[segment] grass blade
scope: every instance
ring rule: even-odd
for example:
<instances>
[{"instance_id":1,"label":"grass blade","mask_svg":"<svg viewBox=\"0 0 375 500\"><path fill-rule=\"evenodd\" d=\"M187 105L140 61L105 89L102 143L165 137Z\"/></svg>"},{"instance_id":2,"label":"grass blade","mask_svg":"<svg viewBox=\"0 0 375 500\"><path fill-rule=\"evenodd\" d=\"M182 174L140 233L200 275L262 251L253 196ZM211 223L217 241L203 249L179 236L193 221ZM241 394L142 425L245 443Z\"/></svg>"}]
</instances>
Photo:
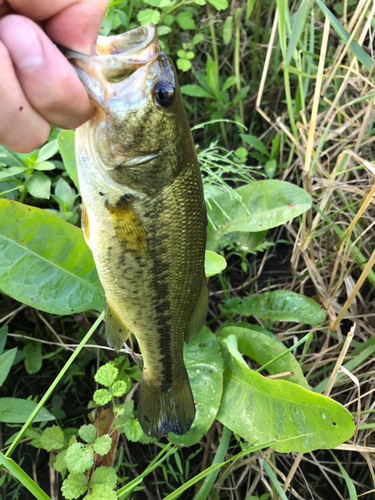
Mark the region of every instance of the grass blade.
<instances>
[{"instance_id":1,"label":"grass blade","mask_svg":"<svg viewBox=\"0 0 375 500\"><path fill-rule=\"evenodd\" d=\"M324 4L321 0L317 0L317 3L320 8L329 18L331 25L343 41L345 43L347 43L350 37L349 33L346 30L336 18L333 14ZM361 64L370 72L372 67L373 63L372 59L354 39L351 43L349 48Z\"/></svg>"},{"instance_id":2,"label":"grass blade","mask_svg":"<svg viewBox=\"0 0 375 500\"><path fill-rule=\"evenodd\" d=\"M227 451L232 433L233 432L224 425L222 436L219 445L212 463L213 465L224 461L225 455ZM218 468L213 472L208 475L205 479L202 486L193 500L205 500L208 496L212 488L219 473L220 469Z\"/></svg>"},{"instance_id":3,"label":"grass blade","mask_svg":"<svg viewBox=\"0 0 375 500\"><path fill-rule=\"evenodd\" d=\"M340 462L331 450L329 450L332 456L336 462L345 480L346 484L347 485L350 497L350 500L357 500L357 493L354 485L352 481L344 468Z\"/></svg>"},{"instance_id":4,"label":"grass blade","mask_svg":"<svg viewBox=\"0 0 375 500\"><path fill-rule=\"evenodd\" d=\"M30 478L22 469L16 462L0 453L0 463L30 491L38 500L51 500L51 498Z\"/></svg>"},{"instance_id":5,"label":"grass blade","mask_svg":"<svg viewBox=\"0 0 375 500\"><path fill-rule=\"evenodd\" d=\"M302 31L305 27L305 23L310 6L310 0L303 0L297 12L294 17L293 21L293 25L292 32L290 37L289 44L285 61L286 66L289 66L295 49L300 38Z\"/></svg>"},{"instance_id":6,"label":"grass blade","mask_svg":"<svg viewBox=\"0 0 375 500\"><path fill-rule=\"evenodd\" d=\"M9 457L11 455L21 439L25 432L32 423L36 416L48 399L57 385L65 374L82 349L88 341L93 333L99 325L103 319L106 311L103 311L75 350L58 375L38 404L14 440L6 453L5 457Z\"/></svg>"}]
</instances>

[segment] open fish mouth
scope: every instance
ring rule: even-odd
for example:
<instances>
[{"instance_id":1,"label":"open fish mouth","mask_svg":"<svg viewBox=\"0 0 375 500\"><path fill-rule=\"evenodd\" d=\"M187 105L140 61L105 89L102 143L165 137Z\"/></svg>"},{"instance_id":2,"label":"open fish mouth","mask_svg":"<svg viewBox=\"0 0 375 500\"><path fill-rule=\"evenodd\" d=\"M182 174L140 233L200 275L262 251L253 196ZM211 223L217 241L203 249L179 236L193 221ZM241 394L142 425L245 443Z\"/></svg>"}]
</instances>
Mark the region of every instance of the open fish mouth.
<instances>
[{"instance_id":1,"label":"open fish mouth","mask_svg":"<svg viewBox=\"0 0 375 500\"><path fill-rule=\"evenodd\" d=\"M157 34L157 28L151 22L146 25L123 34L106 37L102 36L98 37L96 49L97 55L91 56L86 55L60 47L64 54L73 64L76 68L80 79L84 82L82 71L87 74L100 81L105 81L114 83L124 80L137 69L153 61L158 57L160 50Z\"/></svg>"}]
</instances>

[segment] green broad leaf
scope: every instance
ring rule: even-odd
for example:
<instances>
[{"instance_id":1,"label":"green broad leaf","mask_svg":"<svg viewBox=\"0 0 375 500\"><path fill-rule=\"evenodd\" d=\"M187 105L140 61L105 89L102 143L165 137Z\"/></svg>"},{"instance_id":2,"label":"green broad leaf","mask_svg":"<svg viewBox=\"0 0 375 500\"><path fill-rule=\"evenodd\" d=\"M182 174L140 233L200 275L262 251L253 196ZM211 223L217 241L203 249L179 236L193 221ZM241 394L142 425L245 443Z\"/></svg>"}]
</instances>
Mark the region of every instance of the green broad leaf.
<instances>
[{"instance_id":1,"label":"green broad leaf","mask_svg":"<svg viewBox=\"0 0 375 500\"><path fill-rule=\"evenodd\" d=\"M41 163L44 162L49 159L55 155L59 152L59 147L57 138L45 144L39 151L37 162L37 163Z\"/></svg>"},{"instance_id":2,"label":"green broad leaf","mask_svg":"<svg viewBox=\"0 0 375 500\"><path fill-rule=\"evenodd\" d=\"M277 163L275 159L272 159L267 161L264 168L265 168L265 172L268 178L271 179L273 178L276 172L277 168Z\"/></svg>"},{"instance_id":3,"label":"green broad leaf","mask_svg":"<svg viewBox=\"0 0 375 500\"><path fill-rule=\"evenodd\" d=\"M26 179L25 183L28 190L30 194L36 198L49 199L50 195L51 187L51 179L42 172L35 171L31 176Z\"/></svg>"},{"instance_id":4,"label":"green broad leaf","mask_svg":"<svg viewBox=\"0 0 375 500\"><path fill-rule=\"evenodd\" d=\"M239 91L237 93L231 104L233 105L231 106L236 106L237 104L243 100L248 93L250 89L250 86L245 86Z\"/></svg>"},{"instance_id":5,"label":"green broad leaf","mask_svg":"<svg viewBox=\"0 0 375 500\"><path fill-rule=\"evenodd\" d=\"M67 130L63 130L58 137L58 143L60 151L64 164L65 168L76 187L79 193L80 192L75 151L75 131Z\"/></svg>"},{"instance_id":6,"label":"green broad leaf","mask_svg":"<svg viewBox=\"0 0 375 500\"><path fill-rule=\"evenodd\" d=\"M127 375L133 378L134 380L139 381L141 380L142 376L142 371L138 366L134 365L132 367L126 368L124 369Z\"/></svg>"},{"instance_id":7,"label":"green broad leaf","mask_svg":"<svg viewBox=\"0 0 375 500\"><path fill-rule=\"evenodd\" d=\"M13 349L7 351L0 355L0 387L2 386L8 375L12 366L17 352L17 348L13 348Z\"/></svg>"},{"instance_id":8,"label":"green broad leaf","mask_svg":"<svg viewBox=\"0 0 375 500\"><path fill-rule=\"evenodd\" d=\"M269 246L274 245L271 243L269 244L265 239L266 235L266 231L255 232L257 233L246 232L248 233L242 232L238 232L234 233L233 239L237 244L242 251L249 253L256 254L258 251L263 250Z\"/></svg>"},{"instance_id":9,"label":"green broad leaf","mask_svg":"<svg viewBox=\"0 0 375 500\"><path fill-rule=\"evenodd\" d=\"M212 93L215 97L215 99L220 100L219 89L218 73L217 70L216 65L210 54L207 54L206 71L206 79L208 86L209 86Z\"/></svg>"},{"instance_id":10,"label":"green broad leaf","mask_svg":"<svg viewBox=\"0 0 375 500\"><path fill-rule=\"evenodd\" d=\"M92 476L91 481L91 486L97 485L101 484L111 488L115 488L118 480L118 477L113 467L108 467L102 466L97 468L96 468Z\"/></svg>"},{"instance_id":11,"label":"green broad leaf","mask_svg":"<svg viewBox=\"0 0 375 500\"><path fill-rule=\"evenodd\" d=\"M256 361L260 366L264 365L274 358L286 352L287 348L282 344L259 331L252 330L250 324L248 328L244 328L232 326L223 328L219 330L220 339L224 339L230 335L236 335L238 346L238 351L251 359ZM267 366L266 370L271 374L275 374L292 371L294 375L286 377L288 381L293 382L307 389L309 388L307 381L299 364L291 352L289 352L279 359Z\"/></svg>"},{"instance_id":12,"label":"green broad leaf","mask_svg":"<svg viewBox=\"0 0 375 500\"><path fill-rule=\"evenodd\" d=\"M227 0L209 0L209 3L214 6L217 10L224 10L228 8L228 4L229 5Z\"/></svg>"},{"instance_id":13,"label":"green broad leaf","mask_svg":"<svg viewBox=\"0 0 375 500\"><path fill-rule=\"evenodd\" d=\"M247 0L246 13L246 21L249 20L250 17L253 11L253 10L255 3L256 0Z\"/></svg>"},{"instance_id":14,"label":"green broad leaf","mask_svg":"<svg viewBox=\"0 0 375 500\"><path fill-rule=\"evenodd\" d=\"M248 153L245 147L240 147L235 150L235 154L237 158L244 162L246 161Z\"/></svg>"},{"instance_id":15,"label":"green broad leaf","mask_svg":"<svg viewBox=\"0 0 375 500\"><path fill-rule=\"evenodd\" d=\"M8 332L8 326L0 328L0 354L2 354L5 346Z\"/></svg>"},{"instance_id":16,"label":"green broad leaf","mask_svg":"<svg viewBox=\"0 0 375 500\"><path fill-rule=\"evenodd\" d=\"M98 438L94 441L93 446L94 451L100 455L105 455L110 451L112 444L112 440L110 436L108 435L103 435Z\"/></svg>"},{"instance_id":17,"label":"green broad leaf","mask_svg":"<svg viewBox=\"0 0 375 500\"><path fill-rule=\"evenodd\" d=\"M81 439L87 443L96 441L95 440L97 435L97 430L95 426L91 424L87 424L89 425L82 425L79 430L78 432Z\"/></svg>"},{"instance_id":18,"label":"green broad leaf","mask_svg":"<svg viewBox=\"0 0 375 500\"><path fill-rule=\"evenodd\" d=\"M289 66L298 42L301 36L303 30L305 26L305 22L310 8L311 0L303 0L300 5L296 13L293 17L293 25L292 32L290 36L288 48L286 58L285 65Z\"/></svg>"},{"instance_id":19,"label":"green broad leaf","mask_svg":"<svg viewBox=\"0 0 375 500\"><path fill-rule=\"evenodd\" d=\"M177 62L176 62L178 69L185 72L190 70L192 66L190 61L186 59L177 59Z\"/></svg>"},{"instance_id":20,"label":"green broad leaf","mask_svg":"<svg viewBox=\"0 0 375 500\"><path fill-rule=\"evenodd\" d=\"M158 26L158 35L161 36L168 34L173 30L168 26L164 25L160 25L162 26Z\"/></svg>"},{"instance_id":21,"label":"green broad leaf","mask_svg":"<svg viewBox=\"0 0 375 500\"><path fill-rule=\"evenodd\" d=\"M69 447L65 456L65 460L67 467L70 472L79 472L83 473L87 470L92 467L93 463L93 448L90 446L86 446L81 443L75 443Z\"/></svg>"},{"instance_id":22,"label":"green broad leaf","mask_svg":"<svg viewBox=\"0 0 375 500\"><path fill-rule=\"evenodd\" d=\"M81 230L44 210L1 198L0 203L0 211L2 215L0 219L0 288L14 299L47 312L60 315L81 312L91 308L99 311L103 310L105 304L104 291L99 279L91 252L86 244Z\"/></svg>"},{"instance_id":23,"label":"green broad leaf","mask_svg":"<svg viewBox=\"0 0 375 500\"><path fill-rule=\"evenodd\" d=\"M65 498L69 500L77 499L87 491L88 487L88 479L83 473L75 472L70 474L63 482L61 490Z\"/></svg>"},{"instance_id":24,"label":"green broad leaf","mask_svg":"<svg viewBox=\"0 0 375 500\"><path fill-rule=\"evenodd\" d=\"M126 382L122 380L117 380L113 385L111 389L112 389L113 396L117 397L121 397L129 391L131 387L131 383L129 384Z\"/></svg>"},{"instance_id":25,"label":"green broad leaf","mask_svg":"<svg viewBox=\"0 0 375 500\"><path fill-rule=\"evenodd\" d=\"M132 441L133 442L138 442L141 438L143 435L143 431L140 424L138 420L131 420L124 428L123 432L124 432L128 440Z\"/></svg>"},{"instance_id":26,"label":"green broad leaf","mask_svg":"<svg viewBox=\"0 0 375 500\"><path fill-rule=\"evenodd\" d=\"M188 344L184 345L184 361L188 372L191 388L193 393L194 401L199 402L196 406L196 416L191 428L185 435L179 435L170 432L167 437L171 442L180 446L190 446L198 442L209 429L215 419L219 408L222 395L223 381L223 359L220 346L214 334L205 326L195 339L191 340Z\"/></svg>"},{"instance_id":27,"label":"green broad leaf","mask_svg":"<svg viewBox=\"0 0 375 500\"><path fill-rule=\"evenodd\" d=\"M176 20L180 27L184 30L192 30L196 28L192 13L188 11L182 11L177 15Z\"/></svg>"},{"instance_id":28,"label":"green broad leaf","mask_svg":"<svg viewBox=\"0 0 375 500\"><path fill-rule=\"evenodd\" d=\"M323 13L328 16L331 25L346 45L348 43L350 36L346 30L333 14L326 6L321 0L317 0L317 4ZM372 59L354 39L349 46L351 51L361 64L371 73L373 63Z\"/></svg>"},{"instance_id":29,"label":"green broad leaf","mask_svg":"<svg viewBox=\"0 0 375 500\"><path fill-rule=\"evenodd\" d=\"M197 85L185 85L181 87L181 90L182 94L187 95L193 97L202 97L207 98L214 99L214 96L205 90L201 87Z\"/></svg>"},{"instance_id":30,"label":"green broad leaf","mask_svg":"<svg viewBox=\"0 0 375 500\"><path fill-rule=\"evenodd\" d=\"M205 273L206 277L213 276L220 273L227 267L227 263L225 259L220 255L214 252L210 251L205 251Z\"/></svg>"},{"instance_id":31,"label":"green broad leaf","mask_svg":"<svg viewBox=\"0 0 375 500\"><path fill-rule=\"evenodd\" d=\"M33 166L34 169L40 171L48 171L56 169L56 165L55 164L51 162L46 161L44 162L38 163Z\"/></svg>"},{"instance_id":32,"label":"green broad leaf","mask_svg":"<svg viewBox=\"0 0 375 500\"><path fill-rule=\"evenodd\" d=\"M108 403L111 399L112 397L111 392L107 389L100 389L94 392L93 399L97 405L103 406Z\"/></svg>"},{"instance_id":33,"label":"green broad leaf","mask_svg":"<svg viewBox=\"0 0 375 500\"><path fill-rule=\"evenodd\" d=\"M276 180L262 180L235 189L234 193L229 191L218 194L213 198L206 200L208 216L207 250L215 250L224 235L233 231L250 232L257 232L276 227L300 215L311 207L311 197L306 191L292 184Z\"/></svg>"},{"instance_id":34,"label":"green broad leaf","mask_svg":"<svg viewBox=\"0 0 375 500\"><path fill-rule=\"evenodd\" d=\"M120 432L123 432L124 427L123 426L129 423L134 417L134 400L129 401L119 405L116 405L115 410L116 413L115 426Z\"/></svg>"},{"instance_id":35,"label":"green broad leaf","mask_svg":"<svg viewBox=\"0 0 375 500\"><path fill-rule=\"evenodd\" d=\"M325 313L319 304L312 299L291 291L280 290L270 292L266 292L260 295L246 297L237 301L230 306L230 311L244 316L254 315L260 318L269 319L273 321L285 321L298 322L315 325L325 321Z\"/></svg>"},{"instance_id":36,"label":"green broad leaf","mask_svg":"<svg viewBox=\"0 0 375 500\"><path fill-rule=\"evenodd\" d=\"M171 26L175 20L175 16L171 14L168 14L166 17L165 15L164 22L167 26Z\"/></svg>"},{"instance_id":37,"label":"green broad leaf","mask_svg":"<svg viewBox=\"0 0 375 500\"><path fill-rule=\"evenodd\" d=\"M55 194L63 203L61 206L66 210L68 210L70 205L72 204L75 199L76 199L77 195L74 189L72 189L70 185L61 177L60 177L55 187Z\"/></svg>"},{"instance_id":38,"label":"green broad leaf","mask_svg":"<svg viewBox=\"0 0 375 500\"><path fill-rule=\"evenodd\" d=\"M42 367L43 360L42 355L42 348L41 343L37 342L28 342L23 349L23 351L26 355L25 360L25 367L28 374L34 374L39 372Z\"/></svg>"},{"instance_id":39,"label":"green broad leaf","mask_svg":"<svg viewBox=\"0 0 375 500\"><path fill-rule=\"evenodd\" d=\"M191 45L194 46L203 41L204 39L204 35L197 33L199 34L194 35L193 39L191 41Z\"/></svg>"},{"instance_id":40,"label":"green broad leaf","mask_svg":"<svg viewBox=\"0 0 375 500\"><path fill-rule=\"evenodd\" d=\"M228 353L224 354L226 358L230 358L226 363L224 375L224 387L223 396L217 418L222 423L249 442L264 442L270 439L276 440L271 447L280 453L299 452L304 453L317 449L327 449L334 448L348 439L353 435L355 427L352 417L346 409L331 399L311 392L296 384L282 380L270 380L263 377L243 364L241 355L231 344L227 344Z\"/></svg>"},{"instance_id":41,"label":"green broad leaf","mask_svg":"<svg viewBox=\"0 0 375 500\"><path fill-rule=\"evenodd\" d=\"M164 8L173 5L175 2L175 0L145 0L145 3L149 4L149 5L160 8ZM159 26L158 29L158 34L160 34L159 31Z\"/></svg>"},{"instance_id":42,"label":"green broad leaf","mask_svg":"<svg viewBox=\"0 0 375 500\"><path fill-rule=\"evenodd\" d=\"M27 475L19 465L10 458L6 457L0 452L0 464L3 466L28 489L36 499L41 500L51 500L49 496Z\"/></svg>"},{"instance_id":43,"label":"green broad leaf","mask_svg":"<svg viewBox=\"0 0 375 500\"><path fill-rule=\"evenodd\" d=\"M159 11L151 9L146 9L141 11L140 11L137 16L138 21L143 25L145 25L149 23L152 23L156 25L158 24L161 15Z\"/></svg>"},{"instance_id":44,"label":"green broad leaf","mask_svg":"<svg viewBox=\"0 0 375 500\"><path fill-rule=\"evenodd\" d=\"M27 168L26 165L24 166L14 166L7 168L1 168L0 171L0 180L15 176L22 172Z\"/></svg>"},{"instance_id":45,"label":"green broad leaf","mask_svg":"<svg viewBox=\"0 0 375 500\"><path fill-rule=\"evenodd\" d=\"M49 452L54 449L55 450L62 450L65 446L64 431L58 426L53 426L45 429L42 434L40 438L40 444L42 448Z\"/></svg>"},{"instance_id":46,"label":"green broad leaf","mask_svg":"<svg viewBox=\"0 0 375 500\"><path fill-rule=\"evenodd\" d=\"M94 378L96 382L107 387L111 387L115 380L118 375L119 371L115 366L113 362L109 362L99 368Z\"/></svg>"},{"instance_id":47,"label":"green broad leaf","mask_svg":"<svg viewBox=\"0 0 375 500\"><path fill-rule=\"evenodd\" d=\"M0 145L0 161L10 167L22 167L22 170L24 170L29 166L23 161L22 156L28 156L26 155L21 155L10 150L1 144ZM31 152L30 155L32 154Z\"/></svg>"},{"instance_id":48,"label":"green broad leaf","mask_svg":"<svg viewBox=\"0 0 375 500\"><path fill-rule=\"evenodd\" d=\"M112 24L112 19L109 17L105 17L102 21L101 27L100 30L100 35L104 36L108 36L110 33L113 27Z\"/></svg>"},{"instance_id":49,"label":"green broad leaf","mask_svg":"<svg viewBox=\"0 0 375 500\"><path fill-rule=\"evenodd\" d=\"M270 157L270 154L268 150L261 140L254 136L247 134L240 134L241 138L248 144L258 151L263 154L267 157Z\"/></svg>"},{"instance_id":50,"label":"green broad leaf","mask_svg":"<svg viewBox=\"0 0 375 500\"><path fill-rule=\"evenodd\" d=\"M16 398L0 398L0 422L9 423L25 423L37 405L34 401ZM55 420L54 416L43 407L38 413L33 422L39 422Z\"/></svg>"},{"instance_id":51,"label":"green broad leaf","mask_svg":"<svg viewBox=\"0 0 375 500\"><path fill-rule=\"evenodd\" d=\"M118 18L123 26L126 28L127 25L128 27L128 17L127 15L124 11L120 10L116 10L116 15L117 13Z\"/></svg>"},{"instance_id":52,"label":"green broad leaf","mask_svg":"<svg viewBox=\"0 0 375 500\"><path fill-rule=\"evenodd\" d=\"M91 493L86 496L85 496L83 500L117 500L118 498L117 494L113 489L106 485L98 484L100 485L94 485L91 489Z\"/></svg>"},{"instance_id":53,"label":"green broad leaf","mask_svg":"<svg viewBox=\"0 0 375 500\"><path fill-rule=\"evenodd\" d=\"M266 163L268 160L268 158L263 155L262 154L257 152L253 150L252 150L248 152L249 155L254 158L260 163Z\"/></svg>"},{"instance_id":54,"label":"green broad leaf","mask_svg":"<svg viewBox=\"0 0 375 500\"><path fill-rule=\"evenodd\" d=\"M61 473L68 468L67 467L65 460L65 457L67 450L63 450L56 456L55 460L52 465L53 465L54 469Z\"/></svg>"},{"instance_id":55,"label":"green broad leaf","mask_svg":"<svg viewBox=\"0 0 375 500\"><path fill-rule=\"evenodd\" d=\"M223 87L222 88L222 92L226 91L227 90L232 86L236 84L238 80L235 76L229 76L224 83ZM246 153L247 155L247 151L245 149ZM242 149L244 149L243 147Z\"/></svg>"},{"instance_id":56,"label":"green broad leaf","mask_svg":"<svg viewBox=\"0 0 375 500\"><path fill-rule=\"evenodd\" d=\"M225 21L224 23L223 30L223 40L225 45L228 46L231 41L233 34L233 18L232 16L228 16Z\"/></svg>"}]
</instances>

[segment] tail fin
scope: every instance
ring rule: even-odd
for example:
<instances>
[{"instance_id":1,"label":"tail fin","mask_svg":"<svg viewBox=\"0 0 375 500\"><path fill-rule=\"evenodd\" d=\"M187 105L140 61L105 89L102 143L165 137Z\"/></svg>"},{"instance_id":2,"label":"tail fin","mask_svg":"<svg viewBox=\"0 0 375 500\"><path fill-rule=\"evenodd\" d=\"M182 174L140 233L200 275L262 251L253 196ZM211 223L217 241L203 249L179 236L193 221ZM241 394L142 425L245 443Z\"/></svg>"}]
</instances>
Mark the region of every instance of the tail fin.
<instances>
[{"instance_id":1,"label":"tail fin","mask_svg":"<svg viewBox=\"0 0 375 500\"><path fill-rule=\"evenodd\" d=\"M161 385L156 385L142 379L141 385L140 402L138 409L138 417L142 428L146 435L158 438L165 436L170 432L174 432L177 434L185 434L190 429L195 417L195 406L187 374L185 371L185 376L175 380L171 388L167 390L163 390Z\"/></svg>"}]
</instances>

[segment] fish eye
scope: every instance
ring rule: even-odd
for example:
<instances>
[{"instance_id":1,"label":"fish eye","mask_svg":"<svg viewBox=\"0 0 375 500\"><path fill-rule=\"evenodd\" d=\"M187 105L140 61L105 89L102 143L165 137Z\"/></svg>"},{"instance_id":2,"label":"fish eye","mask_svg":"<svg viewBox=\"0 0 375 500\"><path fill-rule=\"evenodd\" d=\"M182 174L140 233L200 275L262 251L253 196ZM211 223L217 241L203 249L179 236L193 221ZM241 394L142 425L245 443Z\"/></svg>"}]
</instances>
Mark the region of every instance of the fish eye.
<instances>
[{"instance_id":1,"label":"fish eye","mask_svg":"<svg viewBox=\"0 0 375 500\"><path fill-rule=\"evenodd\" d=\"M154 98L157 104L165 108L167 108L171 106L173 102L174 91L174 87L168 82L158 82L154 88Z\"/></svg>"}]
</instances>

